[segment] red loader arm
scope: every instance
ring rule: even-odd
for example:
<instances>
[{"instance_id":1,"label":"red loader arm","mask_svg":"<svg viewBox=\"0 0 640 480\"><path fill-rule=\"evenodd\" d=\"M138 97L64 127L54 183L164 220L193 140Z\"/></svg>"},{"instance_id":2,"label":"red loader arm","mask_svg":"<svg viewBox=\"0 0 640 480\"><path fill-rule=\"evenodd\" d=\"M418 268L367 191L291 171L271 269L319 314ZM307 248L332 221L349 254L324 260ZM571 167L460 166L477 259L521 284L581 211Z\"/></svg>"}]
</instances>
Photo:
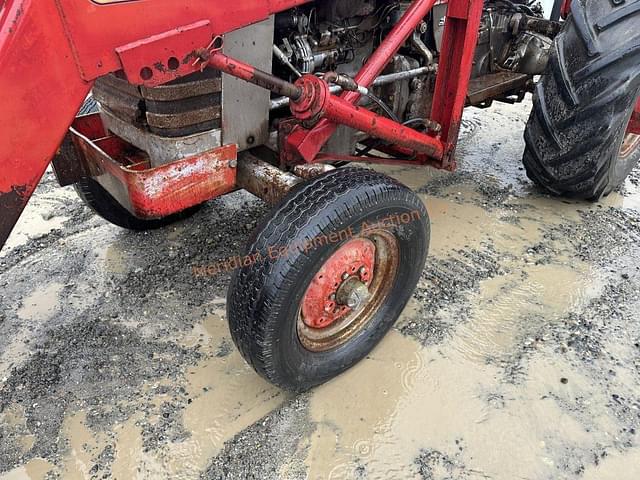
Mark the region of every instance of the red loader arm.
<instances>
[{"instance_id":1,"label":"red loader arm","mask_svg":"<svg viewBox=\"0 0 640 480\"><path fill-rule=\"evenodd\" d=\"M54 2L29 0L16 1L8 0L0 4L0 106L1 117L0 138L0 248L4 243L28 201L91 87L91 83L81 78Z\"/></svg>"}]
</instances>

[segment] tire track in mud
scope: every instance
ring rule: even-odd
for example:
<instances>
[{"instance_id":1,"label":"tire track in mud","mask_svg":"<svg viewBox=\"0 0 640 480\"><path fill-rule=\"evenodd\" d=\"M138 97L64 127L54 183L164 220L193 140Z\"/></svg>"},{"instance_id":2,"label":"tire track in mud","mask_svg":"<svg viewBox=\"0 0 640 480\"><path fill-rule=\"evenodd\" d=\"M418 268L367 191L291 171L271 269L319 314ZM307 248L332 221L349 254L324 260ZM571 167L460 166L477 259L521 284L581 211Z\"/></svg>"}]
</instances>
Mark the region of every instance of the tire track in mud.
<instances>
[{"instance_id":1,"label":"tire track in mud","mask_svg":"<svg viewBox=\"0 0 640 480\"><path fill-rule=\"evenodd\" d=\"M443 341L455 326L469 318L472 308L468 301L471 295L477 292L481 282L507 273L506 269L500 265L497 254L491 245L487 245L485 250L457 250L445 259L436 258L428 259L426 267L414 296L418 306L408 320L398 326L401 333L414 337L424 346L434 345Z\"/></svg>"},{"instance_id":2,"label":"tire track in mud","mask_svg":"<svg viewBox=\"0 0 640 480\"><path fill-rule=\"evenodd\" d=\"M304 394L287 402L281 407L272 412L225 443L224 449L214 458L201 476L202 480L287 478L291 480L307 478L304 460L309 438L314 434L315 426L309 417L309 396Z\"/></svg>"}]
</instances>

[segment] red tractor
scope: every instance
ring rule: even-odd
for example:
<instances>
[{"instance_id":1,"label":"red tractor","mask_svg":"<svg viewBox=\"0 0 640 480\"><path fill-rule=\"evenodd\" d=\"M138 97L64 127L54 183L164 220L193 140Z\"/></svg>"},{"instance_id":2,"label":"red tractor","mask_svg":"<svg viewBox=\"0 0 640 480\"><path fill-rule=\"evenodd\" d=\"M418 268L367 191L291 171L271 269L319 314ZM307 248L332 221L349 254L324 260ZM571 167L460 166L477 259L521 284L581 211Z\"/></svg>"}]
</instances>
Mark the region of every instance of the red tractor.
<instances>
[{"instance_id":1,"label":"red tractor","mask_svg":"<svg viewBox=\"0 0 640 480\"><path fill-rule=\"evenodd\" d=\"M275 206L255 231L232 277L227 306L232 337L244 357L262 376L281 387L300 391L326 381L363 359L390 329L409 300L423 270L429 245L430 229L426 207L410 189L373 170L341 167L351 162L421 165L453 170L461 116L465 106L488 107L495 101L515 103L534 92L534 107L525 134L524 163L529 177L544 189L559 195L596 200L612 191L626 178L640 157L640 0L556 0L551 18L532 0L237 0L225 5L207 0L0 0L0 91L3 122L0 131L0 246L4 243L50 161L61 185L74 185L81 199L108 222L132 230L159 228L185 216L208 200L242 187ZM76 116L90 94L99 107L87 114Z\"/></svg>"}]
</instances>

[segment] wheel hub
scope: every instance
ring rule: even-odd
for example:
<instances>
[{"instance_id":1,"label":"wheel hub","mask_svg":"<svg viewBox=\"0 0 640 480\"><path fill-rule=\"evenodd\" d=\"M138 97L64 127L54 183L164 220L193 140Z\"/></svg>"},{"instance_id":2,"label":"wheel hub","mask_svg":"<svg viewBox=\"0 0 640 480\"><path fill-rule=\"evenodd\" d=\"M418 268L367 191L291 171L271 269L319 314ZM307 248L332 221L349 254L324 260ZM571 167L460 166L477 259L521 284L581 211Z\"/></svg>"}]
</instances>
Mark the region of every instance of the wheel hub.
<instances>
[{"instance_id":1,"label":"wheel hub","mask_svg":"<svg viewBox=\"0 0 640 480\"><path fill-rule=\"evenodd\" d=\"M301 312L304 323L309 327L317 329L325 328L365 305L370 297L369 288L374 271L376 247L370 239L358 238L349 241L341 247L331 256L314 277L303 299Z\"/></svg>"},{"instance_id":2,"label":"wheel hub","mask_svg":"<svg viewBox=\"0 0 640 480\"><path fill-rule=\"evenodd\" d=\"M356 310L366 303L370 296L369 290L367 284L363 282L357 277L353 276L344 281L337 290L336 299L338 305L349 307L351 309Z\"/></svg>"}]
</instances>

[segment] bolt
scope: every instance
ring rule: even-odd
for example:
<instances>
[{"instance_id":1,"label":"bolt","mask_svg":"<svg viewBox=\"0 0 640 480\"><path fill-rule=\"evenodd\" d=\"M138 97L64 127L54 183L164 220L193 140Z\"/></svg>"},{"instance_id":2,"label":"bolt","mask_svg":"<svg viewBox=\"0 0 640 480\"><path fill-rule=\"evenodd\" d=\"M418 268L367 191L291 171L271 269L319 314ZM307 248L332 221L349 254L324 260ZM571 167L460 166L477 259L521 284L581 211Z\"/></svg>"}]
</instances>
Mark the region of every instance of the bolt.
<instances>
[{"instance_id":1,"label":"bolt","mask_svg":"<svg viewBox=\"0 0 640 480\"><path fill-rule=\"evenodd\" d=\"M347 280L349 278L349 274L345 272L342 276L342 280Z\"/></svg>"},{"instance_id":2,"label":"bolt","mask_svg":"<svg viewBox=\"0 0 640 480\"><path fill-rule=\"evenodd\" d=\"M238 164L237 160L230 160L228 164L229 168L235 169L235 167L236 169Z\"/></svg>"},{"instance_id":3,"label":"bolt","mask_svg":"<svg viewBox=\"0 0 640 480\"><path fill-rule=\"evenodd\" d=\"M333 301L334 303L336 299L336 294L334 293L333 293L329 296L329 300Z\"/></svg>"},{"instance_id":4,"label":"bolt","mask_svg":"<svg viewBox=\"0 0 640 480\"><path fill-rule=\"evenodd\" d=\"M359 275L362 276L366 274L367 272L367 271L366 267L362 266L363 267L360 267L359 271Z\"/></svg>"}]
</instances>

